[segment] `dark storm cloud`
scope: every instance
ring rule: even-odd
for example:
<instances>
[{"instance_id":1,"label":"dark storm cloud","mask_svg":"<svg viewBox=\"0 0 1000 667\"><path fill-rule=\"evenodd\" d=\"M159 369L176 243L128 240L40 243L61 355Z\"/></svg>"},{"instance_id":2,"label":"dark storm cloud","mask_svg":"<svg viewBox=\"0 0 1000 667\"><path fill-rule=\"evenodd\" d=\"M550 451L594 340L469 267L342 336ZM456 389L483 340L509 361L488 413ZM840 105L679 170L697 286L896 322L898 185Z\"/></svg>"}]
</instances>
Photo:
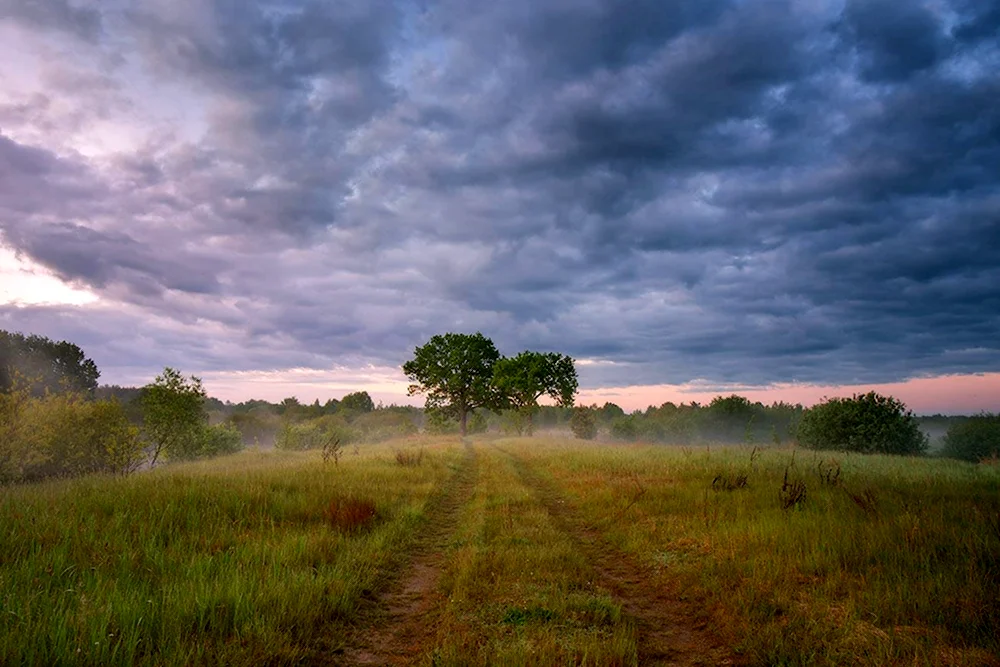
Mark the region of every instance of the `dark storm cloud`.
<instances>
[{"instance_id":1,"label":"dark storm cloud","mask_svg":"<svg viewBox=\"0 0 1000 667\"><path fill-rule=\"evenodd\" d=\"M889 0L848 0L844 13L844 29L849 33L848 40L862 62L865 77L878 81L896 81L934 66L944 54L946 45L941 24L928 7L918 3L896 2Z\"/></svg>"},{"instance_id":2,"label":"dark storm cloud","mask_svg":"<svg viewBox=\"0 0 1000 667\"><path fill-rule=\"evenodd\" d=\"M59 276L69 281L79 281L96 288L103 288L111 283L124 282L133 292L157 295L165 288L200 294L218 293L219 285L212 270L218 268L218 262L212 258L199 257L197 253L188 253L181 262L156 253L155 249L141 244L126 234L117 231L105 233L70 223L55 223L42 226L9 229L6 240L41 263L55 270Z\"/></svg>"},{"instance_id":3,"label":"dark storm cloud","mask_svg":"<svg viewBox=\"0 0 1000 667\"><path fill-rule=\"evenodd\" d=\"M88 40L96 40L102 32L101 15L96 9L89 7L82 7L67 0L48 0L41 2L30 0L0 0L0 21L5 19L24 22L42 29L53 29L67 32Z\"/></svg>"},{"instance_id":4,"label":"dark storm cloud","mask_svg":"<svg viewBox=\"0 0 1000 667\"><path fill-rule=\"evenodd\" d=\"M445 330L485 331L509 354L525 348L554 349L603 362L582 367L589 385L679 382L876 382L926 375L1000 370L1000 60L996 3L849 1L842 5L781 0L688 2L543 0L528 2L148 2L127 6L43 2L15 11L0 3L0 20L46 49L64 48L75 58L45 63L45 89L12 94L0 109L0 221L6 242L61 276L122 305L124 315L98 311L84 325L71 308L4 309L5 322L81 336L122 367L177 365L216 370L328 365L344 358L396 365L427 337ZM100 343L101 322L119 327L150 327L150 343L123 336ZM126 147L93 148L95 135L114 145L121 127L138 128Z\"/></svg>"}]
</instances>

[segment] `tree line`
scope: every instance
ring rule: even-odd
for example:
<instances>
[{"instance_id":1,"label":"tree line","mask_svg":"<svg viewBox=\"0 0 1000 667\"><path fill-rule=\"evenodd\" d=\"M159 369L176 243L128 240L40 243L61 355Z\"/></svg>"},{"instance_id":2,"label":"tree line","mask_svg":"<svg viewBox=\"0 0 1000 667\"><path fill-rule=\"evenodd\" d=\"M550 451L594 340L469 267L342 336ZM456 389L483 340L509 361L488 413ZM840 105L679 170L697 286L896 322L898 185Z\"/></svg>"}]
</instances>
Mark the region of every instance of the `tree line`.
<instances>
[{"instance_id":1,"label":"tree line","mask_svg":"<svg viewBox=\"0 0 1000 667\"><path fill-rule=\"evenodd\" d=\"M320 448L331 442L371 442L417 433L482 432L488 429L528 434L535 426L567 428L579 437L594 438L601 430L614 440L683 443L721 441L766 444L796 443L812 448L909 455L926 453L928 442L915 416L898 400L872 392L828 400L810 408L780 402L767 406L736 395L715 397L708 405L666 403L629 414L613 403L574 407L579 382L572 357L554 352L524 351L511 357L502 357L492 340L481 334L438 334L416 349L402 369L411 382L410 395L426 395L425 410L409 406L376 406L367 391L359 391L321 403L303 404L292 396L276 404L253 399L236 405L208 397L199 379L169 368L144 387L98 386L99 369L75 343L0 331L0 483L97 472L126 474L146 464L232 453L253 442L288 449ZM1000 458L1000 416L986 413L964 418L927 417L943 434L941 455L972 461ZM538 404L546 396L553 405Z\"/></svg>"}]
</instances>

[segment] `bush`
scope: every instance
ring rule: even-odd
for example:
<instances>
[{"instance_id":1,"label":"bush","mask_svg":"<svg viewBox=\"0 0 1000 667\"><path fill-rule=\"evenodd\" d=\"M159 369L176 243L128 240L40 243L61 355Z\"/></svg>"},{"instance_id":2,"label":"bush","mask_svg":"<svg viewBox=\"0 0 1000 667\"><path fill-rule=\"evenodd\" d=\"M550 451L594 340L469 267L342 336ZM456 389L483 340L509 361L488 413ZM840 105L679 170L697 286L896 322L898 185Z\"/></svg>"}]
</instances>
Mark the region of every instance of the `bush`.
<instances>
[{"instance_id":1,"label":"bush","mask_svg":"<svg viewBox=\"0 0 1000 667\"><path fill-rule=\"evenodd\" d=\"M224 423L213 426L202 425L199 429L195 430L192 437L179 440L176 445L168 451L168 458L173 461L206 458L235 453L243 449L243 438L239 430L231 424Z\"/></svg>"},{"instance_id":2,"label":"bush","mask_svg":"<svg viewBox=\"0 0 1000 667\"><path fill-rule=\"evenodd\" d=\"M500 416L500 430L503 435L514 436L522 436L529 431L530 426L529 421L529 415L526 411L520 410L504 410Z\"/></svg>"},{"instance_id":3,"label":"bush","mask_svg":"<svg viewBox=\"0 0 1000 667\"><path fill-rule=\"evenodd\" d=\"M355 432L341 416L327 415L320 418L297 424L285 424L279 432L275 441L275 448L298 451L302 450L321 449L329 442L333 440L339 440L342 445L355 440Z\"/></svg>"},{"instance_id":4,"label":"bush","mask_svg":"<svg viewBox=\"0 0 1000 667\"><path fill-rule=\"evenodd\" d=\"M339 403L339 410L362 414L372 412L375 408L374 402L367 391L363 391L346 394Z\"/></svg>"},{"instance_id":5,"label":"bush","mask_svg":"<svg viewBox=\"0 0 1000 667\"><path fill-rule=\"evenodd\" d=\"M126 474L135 470L144 459L143 445L137 428L130 424L122 406L115 400L90 401L83 393L68 393L31 398L24 389L0 394L0 482L35 481L52 477L73 476L97 472L117 474Z\"/></svg>"},{"instance_id":6,"label":"bush","mask_svg":"<svg viewBox=\"0 0 1000 667\"><path fill-rule=\"evenodd\" d=\"M982 461L994 457L1000 456L1000 415L985 413L954 424L948 430L944 440L943 456L974 462Z\"/></svg>"},{"instance_id":7,"label":"bush","mask_svg":"<svg viewBox=\"0 0 1000 667\"><path fill-rule=\"evenodd\" d=\"M622 416L614 419L611 423L610 432L613 437L620 440L633 441L637 439L639 434L639 429L635 419L631 416Z\"/></svg>"},{"instance_id":8,"label":"bush","mask_svg":"<svg viewBox=\"0 0 1000 667\"><path fill-rule=\"evenodd\" d=\"M597 426L595 417L592 411L586 408L575 408L570 421L570 429L577 438L587 440L591 440L595 438L597 434Z\"/></svg>"},{"instance_id":9,"label":"bush","mask_svg":"<svg viewBox=\"0 0 1000 667\"><path fill-rule=\"evenodd\" d=\"M476 434L485 433L488 428L488 422L486 418L482 413L477 411L472 413L468 419L467 428L467 434Z\"/></svg>"},{"instance_id":10,"label":"bush","mask_svg":"<svg viewBox=\"0 0 1000 667\"><path fill-rule=\"evenodd\" d=\"M427 410L425 414L424 431L429 434L443 435L444 434L454 434L460 432L460 425L458 421L448 416L443 412L439 410Z\"/></svg>"},{"instance_id":11,"label":"bush","mask_svg":"<svg viewBox=\"0 0 1000 667\"><path fill-rule=\"evenodd\" d=\"M920 455L927 449L927 438L921 431L914 415L897 399L870 392L848 398L834 398L805 411L798 428L798 442L804 446L814 449L856 451L854 452L905 455Z\"/></svg>"},{"instance_id":12,"label":"bush","mask_svg":"<svg viewBox=\"0 0 1000 667\"><path fill-rule=\"evenodd\" d=\"M202 446L203 432L208 419L205 404L206 394L198 377L185 378L178 370L167 367L153 382L142 388L139 400L142 409L143 429L152 449L151 465L155 465L161 455L176 459L190 458Z\"/></svg>"},{"instance_id":13,"label":"bush","mask_svg":"<svg viewBox=\"0 0 1000 667\"><path fill-rule=\"evenodd\" d=\"M367 442L379 442L390 439L412 435L418 432L418 428L409 415L405 413L388 409L381 409L359 415L350 425L356 440Z\"/></svg>"},{"instance_id":14,"label":"bush","mask_svg":"<svg viewBox=\"0 0 1000 667\"><path fill-rule=\"evenodd\" d=\"M225 423L230 424L239 431L245 445L256 444L271 444L281 425L281 418L269 408L255 408L249 411L235 413L228 416Z\"/></svg>"}]
</instances>

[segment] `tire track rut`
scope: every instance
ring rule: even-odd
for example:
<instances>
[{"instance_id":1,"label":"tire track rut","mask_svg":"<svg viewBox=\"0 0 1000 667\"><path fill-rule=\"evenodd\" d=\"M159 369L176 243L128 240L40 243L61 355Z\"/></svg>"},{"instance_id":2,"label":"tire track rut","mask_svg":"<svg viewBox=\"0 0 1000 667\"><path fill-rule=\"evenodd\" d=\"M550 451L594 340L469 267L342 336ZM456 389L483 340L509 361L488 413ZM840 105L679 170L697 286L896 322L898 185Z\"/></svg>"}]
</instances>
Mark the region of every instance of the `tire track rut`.
<instances>
[{"instance_id":1,"label":"tire track rut","mask_svg":"<svg viewBox=\"0 0 1000 667\"><path fill-rule=\"evenodd\" d=\"M706 622L701 620L691 602L684 600L676 586L629 554L611 545L600 531L586 524L577 512L553 484L536 473L522 457L494 445L500 451L510 457L521 481L533 491L558 528L571 536L587 559L596 577L596 584L609 592L622 609L636 623L639 665L717 666L742 664L711 631Z\"/></svg>"},{"instance_id":2,"label":"tire track rut","mask_svg":"<svg viewBox=\"0 0 1000 667\"><path fill-rule=\"evenodd\" d=\"M416 663L435 639L436 616L445 600L438 587L446 557L445 551L449 538L457 529L460 510L471 498L478 474L477 455L472 445L465 443L465 452L460 467L445 484L438 497L433 499L425 521L423 531L416 539L409 562L402 575L388 590L377 598L377 608L368 622L354 629L348 647L334 664L343 665L404 665Z\"/></svg>"}]
</instances>

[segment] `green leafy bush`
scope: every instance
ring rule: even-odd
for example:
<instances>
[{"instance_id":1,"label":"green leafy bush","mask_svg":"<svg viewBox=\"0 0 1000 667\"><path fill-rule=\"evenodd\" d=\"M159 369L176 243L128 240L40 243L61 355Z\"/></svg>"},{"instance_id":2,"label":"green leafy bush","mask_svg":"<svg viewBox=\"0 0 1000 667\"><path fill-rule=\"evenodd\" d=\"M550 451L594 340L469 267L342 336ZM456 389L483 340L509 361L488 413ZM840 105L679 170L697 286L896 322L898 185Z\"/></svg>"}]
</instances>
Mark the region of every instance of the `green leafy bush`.
<instances>
[{"instance_id":1,"label":"green leafy bush","mask_svg":"<svg viewBox=\"0 0 1000 667\"><path fill-rule=\"evenodd\" d=\"M488 429L488 420L480 411L476 411L469 417L467 427L467 432L471 434L485 433Z\"/></svg>"},{"instance_id":2,"label":"green leafy bush","mask_svg":"<svg viewBox=\"0 0 1000 667\"><path fill-rule=\"evenodd\" d=\"M570 428L574 435L578 438L586 440L591 440L595 438L597 434L597 426L596 419L592 410L585 408L575 408L572 416L570 420Z\"/></svg>"},{"instance_id":3,"label":"green leafy bush","mask_svg":"<svg viewBox=\"0 0 1000 667\"><path fill-rule=\"evenodd\" d=\"M339 410L363 414L372 412L375 408L373 400L366 390L347 394L343 397L339 403Z\"/></svg>"},{"instance_id":4,"label":"green leafy bush","mask_svg":"<svg viewBox=\"0 0 1000 667\"><path fill-rule=\"evenodd\" d=\"M639 435L639 425L636 420L631 416L627 415L614 418L611 423L610 432L613 437L620 440L633 441L637 439Z\"/></svg>"},{"instance_id":5,"label":"green leafy bush","mask_svg":"<svg viewBox=\"0 0 1000 667\"><path fill-rule=\"evenodd\" d=\"M386 440L415 434L418 430L417 426L407 413L386 409L381 409L359 415L350 425L356 440L367 442L380 442Z\"/></svg>"},{"instance_id":6,"label":"green leafy bush","mask_svg":"<svg viewBox=\"0 0 1000 667\"><path fill-rule=\"evenodd\" d=\"M426 409L425 414L424 431L429 434L434 434L438 435L459 433L460 429L460 425L459 421L448 414L444 411L436 409Z\"/></svg>"},{"instance_id":7,"label":"green leafy bush","mask_svg":"<svg viewBox=\"0 0 1000 667\"><path fill-rule=\"evenodd\" d=\"M944 447L942 454L947 457L976 462L1000 456L1000 415L984 413L951 426L944 437Z\"/></svg>"},{"instance_id":8,"label":"green leafy bush","mask_svg":"<svg viewBox=\"0 0 1000 667\"><path fill-rule=\"evenodd\" d=\"M238 430L245 445L272 443L281 426L281 418L273 411L265 406L244 412L233 413L226 418L226 422Z\"/></svg>"},{"instance_id":9,"label":"green leafy bush","mask_svg":"<svg viewBox=\"0 0 1000 667\"><path fill-rule=\"evenodd\" d=\"M921 431L914 415L898 399L872 392L847 398L832 398L805 411L798 428L798 440L801 445L814 449L854 451L864 453L907 455L923 454L928 444L927 438Z\"/></svg>"},{"instance_id":10,"label":"green leafy bush","mask_svg":"<svg viewBox=\"0 0 1000 667\"><path fill-rule=\"evenodd\" d=\"M346 444L355 440L355 432L340 415L327 415L322 417L305 422L295 424L287 423L279 431L275 441L275 448L298 451L302 450L321 449L331 441L339 440L341 444Z\"/></svg>"},{"instance_id":11,"label":"green leafy bush","mask_svg":"<svg viewBox=\"0 0 1000 667\"><path fill-rule=\"evenodd\" d=\"M201 448L204 428L207 423L207 414L204 403L206 395L199 378L193 376L186 378L177 370L167 367L153 382L142 388L139 401L142 409L144 435L150 444L152 452L151 465L155 465L161 455L175 459L188 459Z\"/></svg>"},{"instance_id":12,"label":"green leafy bush","mask_svg":"<svg viewBox=\"0 0 1000 667\"><path fill-rule=\"evenodd\" d=\"M528 432L530 424L528 411L522 410L503 410L500 415L500 430L502 434L510 436L521 436Z\"/></svg>"},{"instance_id":13,"label":"green leafy bush","mask_svg":"<svg viewBox=\"0 0 1000 667\"><path fill-rule=\"evenodd\" d=\"M168 458L173 461L206 458L235 453L243 449L243 438L239 430L227 422L213 426L203 425L195 431L195 437L183 439L168 452Z\"/></svg>"},{"instance_id":14,"label":"green leafy bush","mask_svg":"<svg viewBox=\"0 0 1000 667\"><path fill-rule=\"evenodd\" d=\"M117 474L126 474L136 469L145 458L138 429L130 424L121 405L115 400L90 401L85 394L75 392L33 397L25 390L14 390L0 394L0 482L35 481L52 477L73 476L97 472Z\"/></svg>"}]
</instances>

